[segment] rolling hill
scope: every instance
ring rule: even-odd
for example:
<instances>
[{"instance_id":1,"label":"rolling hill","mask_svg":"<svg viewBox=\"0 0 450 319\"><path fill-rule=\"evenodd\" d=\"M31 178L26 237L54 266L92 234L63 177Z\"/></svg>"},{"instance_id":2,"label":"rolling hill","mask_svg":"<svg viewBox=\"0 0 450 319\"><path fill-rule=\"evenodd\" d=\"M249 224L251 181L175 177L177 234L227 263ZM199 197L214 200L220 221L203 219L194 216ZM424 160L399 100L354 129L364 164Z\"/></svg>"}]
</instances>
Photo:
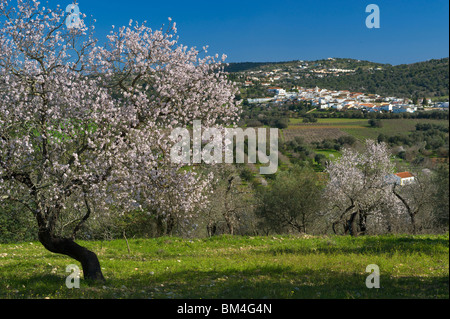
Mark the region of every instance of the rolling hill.
<instances>
[{"instance_id":1,"label":"rolling hill","mask_svg":"<svg viewBox=\"0 0 450 319\"><path fill-rule=\"evenodd\" d=\"M449 97L449 57L410 64L394 65L351 59L329 59L313 61L303 61L251 63L231 63L224 69L232 74L238 74L245 75L272 71L276 69L291 74L280 79L277 85L295 85L307 87L318 87L336 90L346 90L377 94L385 96L411 97ZM342 69L353 70L353 72L341 73L337 76L331 73L320 74L316 72L320 70L328 71L335 69Z\"/></svg>"}]
</instances>

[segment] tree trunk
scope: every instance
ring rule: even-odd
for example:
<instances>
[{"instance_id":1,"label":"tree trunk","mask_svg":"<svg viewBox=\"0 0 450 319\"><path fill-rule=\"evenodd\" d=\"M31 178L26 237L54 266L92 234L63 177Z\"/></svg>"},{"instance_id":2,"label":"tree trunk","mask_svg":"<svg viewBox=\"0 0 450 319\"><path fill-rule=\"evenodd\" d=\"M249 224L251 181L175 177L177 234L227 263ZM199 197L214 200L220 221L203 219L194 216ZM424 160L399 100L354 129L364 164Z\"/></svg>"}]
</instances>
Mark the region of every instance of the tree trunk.
<instances>
[{"instance_id":1,"label":"tree trunk","mask_svg":"<svg viewBox=\"0 0 450 319\"><path fill-rule=\"evenodd\" d=\"M396 189L394 185L393 189L393 193L397 196L397 198L401 200L407 210L410 217L411 222L412 226L412 230L413 234L416 234L416 223L415 216L417 213L417 208L415 211L411 208L407 202L400 194L396 192Z\"/></svg>"},{"instance_id":2,"label":"tree trunk","mask_svg":"<svg viewBox=\"0 0 450 319\"><path fill-rule=\"evenodd\" d=\"M167 218L166 227L166 235L172 236L171 235L173 234L173 230L175 226L175 220L170 214Z\"/></svg>"},{"instance_id":3,"label":"tree trunk","mask_svg":"<svg viewBox=\"0 0 450 319\"><path fill-rule=\"evenodd\" d=\"M208 236L211 237L216 235L217 229L217 225L214 221L214 223L210 222L207 227Z\"/></svg>"},{"instance_id":4,"label":"tree trunk","mask_svg":"<svg viewBox=\"0 0 450 319\"><path fill-rule=\"evenodd\" d=\"M365 235L367 230L367 215L365 213L359 212L359 230L361 235Z\"/></svg>"},{"instance_id":5,"label":"tree trunk","mask_svg":"<svg viewBox=\"0 0 450 319\"><path fill-rule=\"evenodd\" d=\"M415 234L417 233L416 222L415 217L415 213L411 212L410 211L410 216L412 227L412 233Z\"/></svg>"},{"instance_id":6,"label":"tree trunk","mask_svg":"<svg viewBox=\"0 0 450 319\"><path fill-rule=\"evenodd\" d=\"M83 269L84 278L96 281L106 281L102 273L99 261L95 253L75 243L72 239L54 237L48 230L44 230L39 232L39 240L47 250L54 253L66 255L80 262Z\"/></svg>"},{"instance_id":7,"label":"tree trunk","mask_svg":"<svg viewBox=\"0 0 450 319\"><path fill-rule=\"evenodd\" d=\"M228 230L230 234L230 235L234 235L234 228L233 223L228 217L226 220L226 225L227 223Z\"/></svg>"},{"instance_id":8,"label":"tree trunk","mask_svg":"<svg viewBox=\"0 0 450 319\"><path fill-rule=\"evenodd\" d=\"M348 230L347 229L346 224L339 220L340 221L336 221L332 223L332 229L335 235L338 235L338 232L336 226L343 226L343 233L346 234Z\"/></svg>"},{"instance_id":9,"label":"tree trunk","mask_svg":"<svg viewBox=\"0 0 450 319\"><path fill-rule=\"evenodd\" d=\"M356 221L357 212L353 213L352 213L349 220L348 221L348 229L351 236L356 237L358 236L358 233Z\"/></svg>"},{"instance_id":10,"label":"tree trunk","mask_svg":"<svg viewBox=\"0 0 450 319\"><path fill-rule=\"evenodd\" d=\"M165 235L165 231L164 218L161 216L157 216L156 219L156 235L157 237L161 237Z\"/></svg>"}]
</instances>

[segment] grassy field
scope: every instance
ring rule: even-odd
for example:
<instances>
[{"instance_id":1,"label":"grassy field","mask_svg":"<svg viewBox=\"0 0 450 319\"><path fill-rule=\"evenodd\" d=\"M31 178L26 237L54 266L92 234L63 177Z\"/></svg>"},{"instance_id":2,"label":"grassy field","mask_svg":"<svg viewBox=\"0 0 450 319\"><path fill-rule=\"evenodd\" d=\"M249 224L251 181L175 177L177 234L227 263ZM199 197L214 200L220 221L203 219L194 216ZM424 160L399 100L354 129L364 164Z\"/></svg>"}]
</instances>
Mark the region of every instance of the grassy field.
<instances>
[{"instance_id":1,"label":"grassy field","mask_svg":"<svg viewBox=\"0 0 450 319\"><path fill-rule=\"evenodd\" d=\"M288 128L283 130L286 142L292 140L297 136L301 136L306 143L319 142L325 139L335 139L341 136L350 135L361 141L368 139L372 139L376 140L380 134L384 134L388 136L407 134L415 130L416 123L432 123L447 126L450 124L445 120L419 119L388 119L382 120L383 127L375 128L370 127L367 119L353 119L329 118L327 119L318 119L318 123L302 123L302 119L290 119L290 124Z\"/></svg>"},{"instance_id":2,"label":"grassy field","mask_svg":"<svg viewBox=\"0 0 450 319\"><path fill-rule=\"evenodd\" d=\"M382 120L382 128L360 127L349 127L343 128L343 131L351 135L360 140L371 139L377 139L380 134L384 134L388 136L399 135L406 135L415 130L416 124L421 123L429 123L447 126L449 125L448 121L444 120L417 119L416 119L391 119L387 120Z\"/></svg>"},{"instance_id":3,"label":"grassy field","mask_svg":"<svg viewBox=\"0 0 450 319\"><path fill-rule=\"evenodd\" d=\"M338 151L330 149L326 149L324 150L315 150L315 153L320 154L321 154L327 157L327 159L332 160L340 158L343 155Z\"/></svg>"},{"instance_id":4,"label":"grassy field","mask_svg":"<svg viewBox=\"0 0 450 319\"><path fill-rule=\"evenodd\" d=\"M283 130L284 141L287 142L293 140L297 137L301 137L305 143L309 143L316 142L320 142L325 139L335 139L349 134L337 127L329 126L324 126L320 127L316 126L308 126L292 126L288 128Z\"/></svg>"},{"instance_id":5,"label":"grassy field","mask_svg":"<svg viewBox=\"0 0 450 319\"><path fill-rule=\"evenodd\" d=\"M290 125L300 125L302 124L307 125L328 124L357 124L366 125L369 121L365 119L359 119L339 118L318 118L318 121L315 123L303 123L303 118L292 118L288 121Z\"/></svg>"},{"instance_id":6,"label":"grassy field","mask_svg":"<svg viewBox=\"0 0 450 319\"><path fill-rule=\"evenodd\" d=\"M449 298L449 235L425 236L391 236L351 238L347 237L296 237L292 236L258 237L233 237L227 236L193 240L174 238L166 238L139 240L128 240L131 251L129 255L125 241L87 242L82 243L98 254L107 282L102 284L89 284L81 280L81 289L68 289L65 285L67 264L77 264L71 259L47 252L39 243L0 244L0 298L137 298L174 299L259 298L284 299L299 298ZM370 264L377 264L380 269L381 289L368 289L365 284L368 274L365 268Z\"/></svg>"}]
</instances>

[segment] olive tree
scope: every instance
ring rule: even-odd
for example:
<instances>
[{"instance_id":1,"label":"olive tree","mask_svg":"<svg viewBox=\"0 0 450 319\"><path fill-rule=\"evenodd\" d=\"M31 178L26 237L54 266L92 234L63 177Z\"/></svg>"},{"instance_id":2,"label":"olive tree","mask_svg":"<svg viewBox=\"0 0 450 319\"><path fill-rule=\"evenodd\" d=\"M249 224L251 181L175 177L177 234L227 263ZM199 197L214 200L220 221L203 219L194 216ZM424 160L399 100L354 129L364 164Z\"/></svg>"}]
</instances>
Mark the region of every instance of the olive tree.
<instances>
[{"instance_id":1,"label":"olive tree","mask_svg":"<svg viewBox=\"0 0 450 319\"><path fill-rule=\"evenodd\" d=\"M318 217L317 213L319 212L321 193L321 184L317 179L315 172L311 169L307 167L294 167L287 171L279 172L272 183L265 187L260 188L257 193L257 199L258 199L256 211L257 216L264 220L265 224L272 230L276 232L293 231L300 233L307 233L315 221Z\"/></svg>"}]
</instances>

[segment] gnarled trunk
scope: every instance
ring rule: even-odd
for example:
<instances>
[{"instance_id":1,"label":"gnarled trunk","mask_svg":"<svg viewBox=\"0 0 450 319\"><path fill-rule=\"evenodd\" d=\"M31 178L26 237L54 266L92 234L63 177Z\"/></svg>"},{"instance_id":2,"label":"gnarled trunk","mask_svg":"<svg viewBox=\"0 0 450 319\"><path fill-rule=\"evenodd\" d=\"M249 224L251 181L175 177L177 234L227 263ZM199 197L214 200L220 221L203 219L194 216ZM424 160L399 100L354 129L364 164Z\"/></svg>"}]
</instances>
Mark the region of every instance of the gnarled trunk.
<instances>
[{"instance_id":1,"label":"gnarled trunk","mask_svg":"<svg viewBox=\"0 0 450 319\"><path fill-rule=\"evenodd\" d=\"M353 212L355 213L352 213L348 221L347 220L347 224L348 230L349 232L352 237L357 237L358 235L357 225L356 222L357 212Z\"/></svg>"},{"instance_id":2,"label":"gnarled trunk","mask_svg":"<svg viewBox=\"0 0 450 319\"><path fill-rule=\"evenodd\" d=\"M359 211L359 234L361 235L365 235L367 231L367 215L365 212Z\"/></svg>"},{"instance_id":3,"label":"gnarled trunk","mask_svg":"<svg viewBox=\"0 0 450 319\"><path fill-rule=\"evenodd\" d=\"M83 268L84 278L96 281L106 281L102 273L99 261L97 255L93 252L77 244L72 239L55 237L47 230L42 230L38 232L40 241L46 249L54 253L66 255L80 262Z\"/></svg>"}]
</instances>

